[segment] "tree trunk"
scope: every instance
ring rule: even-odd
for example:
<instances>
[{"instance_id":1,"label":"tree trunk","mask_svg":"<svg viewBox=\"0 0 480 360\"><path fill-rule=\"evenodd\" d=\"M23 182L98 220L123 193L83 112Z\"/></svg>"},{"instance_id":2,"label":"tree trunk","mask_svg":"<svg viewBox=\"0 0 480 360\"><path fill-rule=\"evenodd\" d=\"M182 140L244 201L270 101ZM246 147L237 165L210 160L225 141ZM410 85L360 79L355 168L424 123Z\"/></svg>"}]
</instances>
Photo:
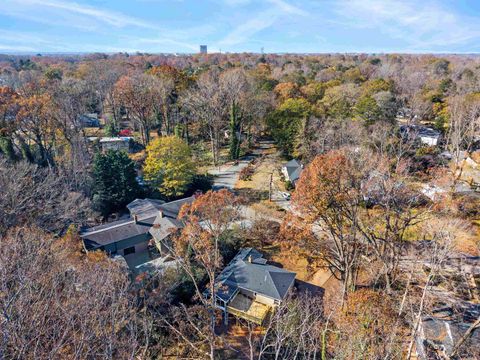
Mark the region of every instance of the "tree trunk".
<instances>
[{"instance_id":1,"label":"tree trunk","mask_svg":"<svg viewBox=\"0 0 480 360\"><path fill-rule=\"evenodd\" d=\"M451 359L457 356L458 352L465 341L472 335L474 330L480 328L480 317L478 317L476 321L470 326L462 337L455 345L452 351L449 355L450 360Z\"/></svg>"}]
</instances>

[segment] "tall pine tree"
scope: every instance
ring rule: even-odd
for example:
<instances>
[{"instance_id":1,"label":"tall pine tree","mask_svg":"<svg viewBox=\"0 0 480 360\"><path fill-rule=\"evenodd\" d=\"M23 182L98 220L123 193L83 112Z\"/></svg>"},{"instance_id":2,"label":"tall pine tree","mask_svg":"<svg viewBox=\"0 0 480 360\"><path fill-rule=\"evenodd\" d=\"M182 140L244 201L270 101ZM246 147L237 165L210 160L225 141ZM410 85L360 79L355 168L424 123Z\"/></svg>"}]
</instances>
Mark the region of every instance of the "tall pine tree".
<instances>
[{"instance_id":1,"label":"tall pine tree","mask_svg":"<svg viewBox=\"0 0 480 360\"><path fill-rule=\"evenodd\" d=\"M232 102L230 112L230 139L229 152L231 160L237 160L240 155L240 141L239 137L240 129L240 121L239 106L233 100Z\"/></svg>"},{"instance_id":2,"label":"tall pine tree","mask_svg":"<svg viewBox=\"0 0 480 360\"><path fill-rule=\"evenodd\" d=\"M105 217L114 211L120 210L137 197L140 191L140 188L136 179L136 172L134 163L125 152L110 150L103 154L99 152L95 157L93 167L93 202L95 210L100 211Z\"/></svg>"}]
</instances>

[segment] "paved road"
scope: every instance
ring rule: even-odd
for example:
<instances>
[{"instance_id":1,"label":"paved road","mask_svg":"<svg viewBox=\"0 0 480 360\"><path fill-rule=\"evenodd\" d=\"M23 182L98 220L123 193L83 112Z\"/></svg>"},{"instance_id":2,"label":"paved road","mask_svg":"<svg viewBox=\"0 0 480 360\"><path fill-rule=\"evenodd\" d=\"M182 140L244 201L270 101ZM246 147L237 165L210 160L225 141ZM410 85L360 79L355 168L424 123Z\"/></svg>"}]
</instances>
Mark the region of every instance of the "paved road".
<instances>
[{"instance_id":1,"label":"paved road","mask_svg":"<svg viewBox=\"0 0 480 360\"><path fill-rule=\"evenodd\" d=\"M234 188L236 183L238 180L240 171L248 165L248 163L256 156L248 156L239 161L237 165L232 164L224 165L216 168L209 171L210 174L215 176L213 187L214 190L218 190L223 188L232 189Z\"/></svg>"},{"instance_id":2,"label":"paved road","mask_svg":"<svg viewBox=\"0 0 480 360\"><path fill-rule=\"evenodd\" d=\"M262 155L264 151L270 148L272 143L267 141L261 143L253 152L253 155L246 156L239 161L237 165L232 164L228 164L209 170L209 174L214 175L215 177L213 187L212 185L213 190L219 190L223 188L229 189L233 189L239 178L240 171L248 165L251 160ZM258 212L247 206L242 206L242 214L245 220L243 225L249 226L249 223L254 220L262 219L279 222L280 220ZM272 194L272 201L287 211L292 211L290 201L286 200L282 195L280 191L274 188Z\"/></svg>"},{"instance_id":3,"label":"paved road","mask_svg":"<svg viewBox=\"0 0 480 360\"><path fill-rule=\"evenodd\" d=\"M276 190L275 189L272 193L272 202L273 202L281 208L282 208L287 211L291 211L292 209L290 200L288 200L282 195L282 191Z\"/></svg>"}]
</instances>

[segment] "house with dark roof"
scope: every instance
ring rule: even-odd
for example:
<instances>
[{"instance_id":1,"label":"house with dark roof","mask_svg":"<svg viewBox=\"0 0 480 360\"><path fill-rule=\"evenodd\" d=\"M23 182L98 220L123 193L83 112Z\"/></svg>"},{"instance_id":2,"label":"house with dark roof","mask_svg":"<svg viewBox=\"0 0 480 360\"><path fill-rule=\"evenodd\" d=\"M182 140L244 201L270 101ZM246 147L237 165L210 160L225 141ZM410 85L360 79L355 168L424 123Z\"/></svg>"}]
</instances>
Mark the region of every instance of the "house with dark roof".
<instances>
[{"instance_id":1,"label":"house with dark roof","mask_svg":"<svg viewBox=\"0 0 480 360\"><path fill-rule=\"evenodd\" d=\"M257 324L262 324L270 312L283 301L294 284L296 274L276 266L270 265L260 252L252 248L245 248L240 250L230 263L226 266L216 280L215 285L215 293L216 307L223 311L225 322L228 323L228 314L250 321Z\"/></svg>"},{"instance_id":2,"label":"house with dark roof","mask_svg":"<svg viewBox=\"0 0 480 360\"><path fill-rule=\"evenodd\" d=\"M85 114L78 115L78 119L82 127L100 127L100 122L98 118L98 115L94 113L89 113Z\"/></svg>"},{"instance_id":3,"label":"house with dark roof","mask_svg":"<svg viewBox=\"0 0 480 360\"><path fill-rule=\"evenodd\" d=\"M418 142L423 145L430 146L436 146L439 142L441 138L441 133L438 131L432 128L420 125L400 125L400 133L403 139L410 140L414 140Z\"/></svg>"},{"instance_id":4,"label":"house with dark roof","mask_svg":"<svg viewBox=\"0 0 480 360\"><path fill-rule=\"evenodd\" d=\"M289 181L294 187L296 183L300 177L300 175L303 170L303 166L298 160L294 159L290 160L290 161L283 165L281 170L284 177L286 181Z\"/></svg>"},{"instance_id":5,"label":"house with dark roof","mask_svg":"<svg viewBox=\"0 0 480 360\"><path fill-rule=\"evenodd\" d=\"M80 234L86 250L103 250L112 256L119 255L123 256L131 268L136 267L153 259L152 247L159 256L164 256L168 254L168 246L165 246L171 234L177 231L184 225L177 218L182 206L193 201L194 197L186 198L166 203L160 200L150 199L137 199L126 206L131 214L129 218L82 230Z\"/></svg>"}]
</instances>

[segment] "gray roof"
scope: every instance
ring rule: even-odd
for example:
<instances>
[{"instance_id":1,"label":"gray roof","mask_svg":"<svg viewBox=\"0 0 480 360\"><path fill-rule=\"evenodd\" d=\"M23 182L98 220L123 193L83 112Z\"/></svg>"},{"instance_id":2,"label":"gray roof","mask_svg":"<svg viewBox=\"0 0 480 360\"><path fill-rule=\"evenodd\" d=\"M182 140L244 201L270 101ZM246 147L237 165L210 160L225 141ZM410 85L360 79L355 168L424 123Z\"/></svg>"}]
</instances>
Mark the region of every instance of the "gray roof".
<instances>
[{"instance_id":1,"label":"gray roof","mask_svg":"<svg viewBox=\"0 0 480 360\"><path fill-rule=\"evenodd\" d=\"M303 169L300 167L296 168L287 168L287 173L288 171L289 177L291 182L296 182L300 177L301 173Z\"/></svg>"},{"instance_id":2,"label":"gray roof","mask_svg":"<svg viewBox=\"0 0 480 360\"><path fill-rule=\"evenodd\" d=\"M301 165L301 164L298 160L294 159L293 159L289 161L285 164L283 165L286 167L300 167Z\"/></svg>"},{"instance_id":3,"label":"gray roof","mask_svg":"<svg viewBox=\"0 0 480 360\"><path fill-rule=\"evenodd\" d=\"M237 289L245 289L278 300L283 300L294 282L296 274L281 268L268 264L261 253L252 248L245 248L240 250L234 258L221 273L217 279L218 290L217 295L227 302L236 293Z\"/></svg>"},{"instance_id":4,"label":"gray roof","mask_svg":"<svg viewBox=\"0 0 480 360\"><path fill-rule=\"evenodd\" d=\"M127 205L131 215L139 215L139 216L156 213L157 214L161 211L165 217L177 218L181 208L184 204L188 204L192 202L196 198L192 197L185 198L173 201L166 203L162 200L148 199L137 199Z\"/></svg>"},{"instance_id":5,"label":"gray roof","mask_svg":"<svg viewBox=\"0 0 480 360\"><path fill-rule=\"evenodd\" d=\"M166 203L164 201L152 199L137 199L127 205L132 217L137 215L137 222L132 218L121 220L87 229L81 232L81 236L86 246L92 248L96 248L124 240L132 238L139 235L145 235L150 236L150 230L157 219L160 225L159 230L166 233L173 227L178 225L179 223L176 219L181 208L184 204L193 202L194 196ZM156 235L161 236L161 234L154 231Z\"/></svg>"},{"instance_id":6,"label":"gray roof","mask_svg":"<svg viewBox=\"0 0 480 360\"><path fill-rule=\"evenodd\" d=\"M78 116L78 118L79 120L82 125L82 126L89 127L98 127L100 124L97 114L82 114Z\"/></svg>"},{"instance_id":7,"label":"gray roof","mask_svg":"<svg viewBox=\"0 0 480 360\"><path fill-rule=\"evenodd\" d=\"M176 219L183 205L187 204L191 204L195 199L195 198L196 197L192 196L190 197L181 199L163 204L160 206L159 210L161 210L165 217L166 216L171 217Z\"/></svg>"},{"instance_id":8,"label":"gray roof","mask_svg":"<svg viewBox=\"0 0 480 360\"><path fill-rule=\"evenodd\" d=\"M136 199L127 205L127 207L131 215L139 215L143 213L153 212L157 212L159 209L161 205L165 203L165 201L161 200L151 199L145 198L147 199Z\"/></svg>"},{"instance_id":9,"label":"gray roof","mask_svg":"<svg viewBox=\"0 0 480 360\"><path fill-rule=\"evenodd\" d=\"M416 135L417 136L435 138L439 138L441 134L440 132L432 128L421 125L401 125L399 130L403 133L412 133Z\"/></svg>"},{"instance_id":10,"label":"gray roof","mask_svg":"<svg viewBox=\"0 0 480 360\"><path fill-rule=\"evenodd\" d=\"M179 220L167 217L161 217L159 214L155 220L153 226L149 230L149 232L153 237L156 241L160 242L166 238L171 234L177 230L183 227L183 223Z\"/></svg>"},{"instance_id":11,"label":"gray roof","mask_svg":"<svg viewBox=\"0 0 480 360\"><path fill-rule=\"evenodd\" d=\"M296 182L299 178L303 168L301 164L298 160L294 159L292 159L284 165L287 171L289 179L292 182Z\"/></svg>"},{"instance_id":12,"label":"gray roof","mask_svg":"<svg viewBox=\"0 0 480 360\"><path fill-rule=\"evenodd\" d=\"M97 248L98 247L103 246L124 240L135 237L135 236L148 234L149 230L155 221L156 215L144 218L139 218L136 223L134 219L121 220L96 227L90 228L81 233L81 236L87 247Z\"/></svg>"}]
</instances>

